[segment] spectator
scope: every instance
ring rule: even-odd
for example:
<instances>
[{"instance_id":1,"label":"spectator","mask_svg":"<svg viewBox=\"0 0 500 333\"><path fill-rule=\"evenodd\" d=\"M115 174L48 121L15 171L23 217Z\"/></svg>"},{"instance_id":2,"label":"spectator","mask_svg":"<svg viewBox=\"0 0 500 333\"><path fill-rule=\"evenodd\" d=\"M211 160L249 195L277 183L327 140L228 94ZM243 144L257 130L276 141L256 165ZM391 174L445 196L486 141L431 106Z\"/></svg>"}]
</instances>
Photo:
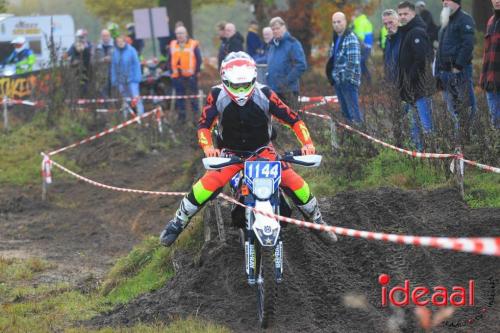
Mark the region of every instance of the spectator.
<instances>
[{"instance_id":1,"label":"spectator","mask_svg":"<svg viewBox=\"0 0 500 333\"><path fill-rule=\"evenodd\" d=\"M396 146L400 146L404 143L402 129L403 114L401 109L399 93L397 93L397 89L399 70L398 71L399 51L401 43L401 38L399 28L399 17L396 11L392 9L387 9L382 14L382 20L384 28L387 32L387 36L384 51L384 66L385 82L389 97L389 105L394 139Z\"/></svg>"},{"instance_id":2,"label":"spectator","mask_svg":"<svg viewBox=\"0 0 500 333\"><path fill-rule=\"evenodd\" d=\"M387 32L387 36L385 44L384 53L384 60L385 78L388 83L396 84L397 80L398 70L397 66L398 64L399 50L401 42L400 34L398 30L400 22L399 21L399 17L396 11L392 9L386 9L382 14L382 19L383 25Z\"/></svg>"},{"instance_id":3,"label":"spectator","mask_svg":"<svg viewBox=\"0 0 500 333\"><path fill-rule=\"evenodd\" d=\"M226 36L225 35L225 27L227 23L224 21L222 21L217 24L217 33L219 38L221 42L219 47L218 56L218 67L220 70L220 66L222 62L225 57L225 44L227 40Z\"/></svg>"},{"instance_id":4,"label":"spectator","mask_svg":"<svg viewBox=\"0 0 500 333\"><path fill-rule=\"evenodd\" d=\"M288 32L285 23L281 17L275 17L270 20L270 24L273 34L273 38L268 55L268 72L267 81L271 89L275 91L283 102L295 109L298 107L299 83L300 76L304 73L307 68L306 58L301 43Z\"/></svg>"},{"instance_id":5,"label":"spectator","mask_svg":"<svg viewBox=\"0 0 500 333\"><path fill-rule=\"evenodd\" d=\"M105 29L101 31L101 42L97 45L95 53L95 58L96 64L98 68L96 71L97 81L105 86L101 90L102 97L109 97L111 94L111 83L110 79L111 69L111 61L114 45L110 32Z\"/></svg>"},{"instance_id":6,"label":"spectator","mask_svg":"<svg viewBox=\"0 0 500 333\"><path fill-rule=\"evenodd\" d=\"M486 30L482 70L480 80L481 87L485 90L487 98L492 126L497 129L500 129L500 0L491 0L492 6L494 7L495 13L488 21Z\"/></svg>"},{"instance_id":7,"label":"spectator","mask_svg":"<svg viewBox=\"0 0 500 333\"><path fill-rule=\"evenodd\" d=\"M70 65L75 71L75 76L78 80L79 86L79 91L80 97L85 97L88 93L88 87L92 71L91 70L92 44L87 41L87 31L84 29L78 29L76 33L76 39L75 41L68 51L66 57L69 58Z\"/></svg>"},{"instance_id":8,"label":"spectator","mask_svg":"<svg viewBox=\"0 0 500 333\"><path fill-rule=\"evenodd\" d=\"M373 45L374 40L373 33L373 28L372 24L369 20L366 15L362 13L361 9L358 8L355 12L353 18L352 26L352 30L358 38L360 42L361 48L361 71L362 75L370 85L371 83L371 75L369 71L367 63L369 59Z\"/></svg>"},{"instance_id":9,"label":"spectator","mask_svg":"<svg viewBox=\"0 0 500 333\"><path fill-rule=\"evenodd\" d=\"M229 53L233 52L244 51L244 39L242 35L237 31L235 25L232 23L227 23L225 27L225 36L226 40L224 44L223 57L224 59Z\"/></svg>"},{"instance_id":10,"label":"spectator","mask_svg":"<svg viewBox=\"0 0 500 333\"><path fill-rule=\"evenodd\" d=\"M255 60L255 59L258 54L259 50L263 47L262 42L259 36L258 31L258 25L256 21L251 21L249 27L246 40L247 53Z\"/></svg>"},{"instance_id":11,"label":"spectator","mask_svg":"<svg viewBox=\"0 0 500 333\"><path fill-rule=\"evenodd\" d=\"M262 46L257 55L255 58L256 63L259 64L267 64L267 60L270 46L271 46L271 42L273 38L273 33L271 27L266 27L262 29L263 38L263 42Z\"/></svg>"},{"instance_id":12,"label":"spectator","mask_svg":"<svg viewBox=\"0 0 500 333\"><path fill-rule=\"evenodd\" d=\"M335 88L341 107L341 111L348 122L360 125L362 121L358 100L358 93L361 80L361 72L360 61L361 55L360 44L354 33L347 28L347 22L345 14L341 12L337 12L332 15L332 25L334 30L332 46L330 51L331 55L326 66L326 74L329 81Z\"/></svg>"},{"instance_id":13,"label":"spectator","mask_svg":"<svg viewBox=\"0 0 500 333\"><path fill-rule=\"evenodd\" d=\"M139 87L142 78L141 75L141 68L137 51L130 45L126 43L126 36L120 35L115 40L115 49L112 55L111 68L111 83L113 87L117 87L122 97L132 99L131 106L136 105L138 115L141 116L144 112L144 107L140 98Z\"/></svg>"},{"instance_id":14,"label":"spectator","mask_svg":"<svg viewBox=\"0 0 500 333\"><path fill-rule=\"evenodd\" d=\"M11 42L14 48L13 52L1 63L2 66L11 65L15 65L15 70L16 74L21 74L31 72L36 61L36 57L26 41L25 37L20 36L15 38Z\"/></svg>"},{"instance_id":15,"label":"spectator","mask_svg":"<svg viewBox=\"0 0 500 333\"><path fill-rule=\"evenodd\" d=\"M136 50L138 54L139 58L141 58L143 49L144 49L144 41L141 39L137 39L136 36L135 31L135 27L134 23L129 23L126 25L127 31L127 35L129 39L130 37L131 44Z\"/></svg>"},{"instance_id":16,"label":"spectator","mask_svg":"<svg viewBox=\"0 0 500 333\"><path fill-rule=\"evenodd\" d=\"M435 23L432 15L430 11L426 9L426 5L424 1L418 1L415 5L416 10L417 14L421 16L426 25L426 31L430 41L432 43L433 47L437 48L438 42L438 37L439 27Z\"/></svg>"},{"instance_id":17,"label":"spectator","mask_svg":"<svg viewBox=\"0 0 500 333\"><path fill-rule=\"evenodd\" d=\"M456 143L461 144L468 140L469 134L469 125L472 120L475 113L476 103L473 89L472 74L472 62L474 42L474 21L470 15L463 11L460 4L461 0L442 0L443 8L441 14L441 29L439 33L439 45L436 57L436 72L439 86L444 90L443 95L449 112L454 122Z\"/></svg>"},{"instance_id":18,"label":"spectator","mask_svg":"<svg viewBox=\"0 0 500 333\"><path fill-rule=\"evenodd\" d=\"M431 66L433 55L432 45L427 35L425 23L420 16L416 15L415 6L410 1L403 1L398 6L398 13L401 25L399 29L401 44L399 51L398 72L399 72L398 85L399 90L402 101L405 102L405 110L409 114L411 123L411 133L412 139L418 151L424 150L424 144L420 133L421 131L427 136L432 133L433 128L432 119L432 103L431 98L434 85L432 81Z\"/></svg>"},{"instance_id":19,"label":"spectator","mask_svg":"<svg viewBox=\"0 0 500 333\"><path fill-rule=\"evenodd\" d=\"M170 59L169 64L171 72L172 83L178 96L189 94L195 95L198 94L198 79L201 67L202 59L198 41L193 39L189 38L186 28L184 26L180 26L175 29L176 40L171 41L169 48L170 52ZM185 99L176 99L176 106L179 112L179 121L183 123L186 119ZM191 98L191 103L194 114L194 119L198 119L198 100Z\"/></svg>"}]
</instances>

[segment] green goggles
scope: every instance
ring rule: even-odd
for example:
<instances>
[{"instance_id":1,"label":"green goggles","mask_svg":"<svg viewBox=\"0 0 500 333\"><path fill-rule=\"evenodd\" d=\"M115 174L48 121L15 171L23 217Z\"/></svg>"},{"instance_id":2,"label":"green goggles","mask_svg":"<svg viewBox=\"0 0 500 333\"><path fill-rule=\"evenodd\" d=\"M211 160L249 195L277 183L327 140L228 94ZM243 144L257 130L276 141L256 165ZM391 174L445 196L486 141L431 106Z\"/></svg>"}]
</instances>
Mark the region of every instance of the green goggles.
<instances>
[{"instance_id":1,"label":"green goggles","mask_svg":"<svg viewBox=\"0 0 500 333\"><path fill-rule=\"evenodd\" d=\"M230 88L234 90L239 90L241 89L246 90L250 88L255 83L255 79L250 82L236 83L230 83L228 80L224 81L224 84Z\"/></svg>"}]
</instances>

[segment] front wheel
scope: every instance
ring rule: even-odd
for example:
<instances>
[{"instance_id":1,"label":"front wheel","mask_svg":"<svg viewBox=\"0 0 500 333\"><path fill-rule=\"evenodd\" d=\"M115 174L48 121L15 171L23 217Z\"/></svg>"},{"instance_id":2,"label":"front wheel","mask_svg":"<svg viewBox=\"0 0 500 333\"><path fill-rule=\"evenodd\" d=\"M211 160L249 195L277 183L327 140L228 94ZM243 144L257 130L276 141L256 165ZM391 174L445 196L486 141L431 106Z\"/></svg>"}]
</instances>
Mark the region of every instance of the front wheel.
<instances>
[{"instance_id":1,"label":"front wheel","mask_svg":"<svg viewBox=\"0 0 500 333\"><path fill-rule=\"evenodd\" d=\"M274 316L278 294L278 284L275 277L274 248L262 247L258 243L257 248L257 255L258 261L256 266L259 267L257 283L257 296L258 316L260 325L263 329L269 327Z\"/></svg>"}]
</instances>

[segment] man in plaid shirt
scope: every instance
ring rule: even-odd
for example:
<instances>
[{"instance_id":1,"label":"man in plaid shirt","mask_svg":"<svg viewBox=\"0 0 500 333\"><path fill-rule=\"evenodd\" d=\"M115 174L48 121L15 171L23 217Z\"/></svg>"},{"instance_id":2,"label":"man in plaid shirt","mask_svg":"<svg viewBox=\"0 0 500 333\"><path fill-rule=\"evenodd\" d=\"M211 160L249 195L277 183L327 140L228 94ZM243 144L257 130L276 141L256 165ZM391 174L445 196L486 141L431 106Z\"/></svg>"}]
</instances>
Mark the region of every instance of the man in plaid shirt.
<instances>
[{"instance_id":1,"label":"man in plaid shirt","mask_svg":"<svg viewBox=\"0 0 500 333\"><path fill-rule=\"evenodd\" d=\"M334 31L333 41L331 51L331 55L326 67L326 75L331 85L334 85L341 106L341 110L347 121L361 125L363 121L359 108L358 98L361 79L361 53L359 41L355 34L347 28L347 23L345 13L338 12L332 15L332 24Z\"/></svg>"},{"instance_id":2,"label":"man in plaid shirt","mask_svg":"<svg viewBox=\"0 0 500 333\"><path fill-rule=\"evenodd\" d=\"M495 14L489 19L486 30L484 47L483 66L480 78L480 84L486 93L491 119L492 126L497 129L500 129L500 0L491 0L493 6L495 10Z\"/></svg>"}]
</instances>

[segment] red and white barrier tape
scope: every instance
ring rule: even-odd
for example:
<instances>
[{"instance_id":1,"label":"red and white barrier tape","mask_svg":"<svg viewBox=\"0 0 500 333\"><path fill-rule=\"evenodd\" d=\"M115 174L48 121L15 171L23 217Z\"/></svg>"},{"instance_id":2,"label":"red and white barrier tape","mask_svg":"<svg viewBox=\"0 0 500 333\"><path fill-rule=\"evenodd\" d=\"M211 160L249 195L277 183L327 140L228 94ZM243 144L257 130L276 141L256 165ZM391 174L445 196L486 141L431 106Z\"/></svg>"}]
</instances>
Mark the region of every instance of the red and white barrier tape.
<instances>
[{"instance_id":1,"label":"red and white barrier tape","mask_svg":"<svg viewBox=\"0 0 500 333\"><path fill-rule=\"evenodd\" d=\"M486 165L473 161L462 158L458 158L467 164L471 165L483 170L492 172L500 174L500 168Z\"/></svg>"},{"instance_id":2,"label":"red and white barrier tape","mask_svg":"<svg viewBox=\"0 0 500 333\"><path fill-rule=\"evenodd\" d=\"M9 105L24 105L38 107L43 106L43 101L33 102L33 101L17 99L3 98L2 103L5 103Z\"/></svg>"},{"instance_id":3,"label":"red and white barrier tape","mask_svg":"<svg viewBox=\"0 0 500 333\"><path fill-rule=\"evenodd\" d=\"M447 249L459 252L467 252L485 255L500 256L500 237L466 238L435 237L415 236L382 233L358 230L340 227L320 225L304 221L281 216L253 209L257 213L289 223L308 228L318 230L324 232L335 232L336 234L358 238L403 244L441 249ZM69 170L56 162L51 161L53 165L73 176L92 185L116 191L132 193L157 195L182 196L186 194L185 192L168 192L137 190L106 185L89 179L79 175ZM235 199L224 194L218 195L228 201L241 206L246 207ZM44 154L44 159L50 161L48 156Z\"/></svg>"},{"instance_id":4,"label":"red and white barrier tape","mask_svg":"<svg viewBox=\"0 0 500 333\"><path fill-rule=\"evenodd\" d=\"M183 196L187 194L186 192L172 192L152 191L131 189L112 186L100 183L87 178L80 175L68 169L54 161L50 160L47 154L41 153L44 158L49 160L52 165L69 174L80 180L81 180L92 185L110 190L122 192L132 193L153 195L172 196Z\"/></svg>"},{"instance_id":5,"label":"red and white barrier tape","mask_svg":"<svg viewBox=\"0 0 500 333\"><path fill-rule=\"evenodd\" d=\"M161 108L158 107L146 113L141 116L137 116L131 119L111 128L99 133L95 135L67 146L48 153L49 156L52 156L64 151L94 140L116 131L132 124L138 122L142 119L150 116L157 113L157 112L161 112Z\"/></svg>"},{"instance_id":6,"label":"red and white barrier tape","mask_svg":"<svg viewBox=\"0 0 500 333\"><path fill-rule=\"evenodd\" d=\"M500 256L500 237L468 238L428 237L391 234L358 230L340 227L321 225L269 213L252 208L256 213L260 214L302 227L318 230L324 232L333 232L337 234L357 238L362 238L370 240L380 240L385 242L389 242L416 246L431 247L439 249L447 249L459 252L467 252L485 255ZM49 162L61 170L83 181L92 185L110 190L122 192L152 195L173 196L184 196L186 192L172 192L154 191L138 190L118 187L107 185L91 180L76 173L49 159L48 155L42 153L44 161ZM246 206L233 198L222 193L218 195L225 200L246 208Z\"/></svg>"},{"instance_id":7,"label":"red and white barrier tape","mask_svg":"<svg viewBox=\"0 0 500 333\"><path fill-rule=\"evenodd\" d=\"M386 242L426 247L431 247L439 249L446 249L461 252L467 252L485 255L500 256L500 237L462 238L438 237L416 236L407 235L389 234L376 232L364 231L340 227L321 225L269 213L258 210L253 207L253 211L259 214L280 220L284 222L294 224L299 226L317 230L324 232L333 232L340 235L371 240L380 240ZM224 199L245 208L246 206L233 198L223 194L218 194Z\"/></svg>"},{"instance_id":8,"label":"red and white barrier tape","mask_svg":"<svg viewBox=\"0 0 500 333\"><path fill-rule=\"evenodd\" d=\"M319 102L323 101L332 102L338 102L338 97L336 96L321 96L311 97L303 96L299 96L298 101L299 99L299 102L307 103L308 102Z\"/></svg>"},{"instance_id":9,"label":"red and white barrier tape","mask_svg":"<svg viewBox=\"0 0 500 333\"><path fill-rule=\"evenodd\" d=\"M384 142L371 136L351 127L351 126L341 123L343 122L335 121L340 126L358 134L370 140L380 144L386 147L408 155L419 158L437 158L441 159L450 158L455 158L458 156L455 154L429 153L424 153L413 151L406 150Z\"/></svg>"},{"instance_id":10,"label":"red and white barrier tape","mask_svg":"<svg viewBox=\"0 0 500 333\"><path fill-rule=\"evenodd\" d=\"M463 155L459 154L428 153L424 153L413 151L403 149L382 141L360 131L348 125L338 121L334 120L338 125L348 130L356 133L370 140L382 145L386 147L411 156L418 158L440 158L438 159L452 158L460 160L468 164L476 167L483 170L500 174L500 168L495 167L482 164L474 161L468 160L463 158ZM307 114L324 119L333 120L329 115L325 115L312 112L306 111L306 107L298 111L300 111Z\"/></svg>"},{"instance_id":11,"label":"red and white barrier tape","mask_svg":"<svg viewBox=\"0 0 500 333\"><path fill-rule=\"evenodd\" d=\"M171 95L145 95L139 97L143 100L161 100L184 99L190 99L203 97L205 95L181 95L177 96ZM85 104L90 104L92 103L97 104L101 104L111 102L117 102L123 99L113 98L106 99L79 99L75 102L80 105ZM131 101L133 98L124 98L123 100L127 101Z\"/></svg>"}]
</instances>

